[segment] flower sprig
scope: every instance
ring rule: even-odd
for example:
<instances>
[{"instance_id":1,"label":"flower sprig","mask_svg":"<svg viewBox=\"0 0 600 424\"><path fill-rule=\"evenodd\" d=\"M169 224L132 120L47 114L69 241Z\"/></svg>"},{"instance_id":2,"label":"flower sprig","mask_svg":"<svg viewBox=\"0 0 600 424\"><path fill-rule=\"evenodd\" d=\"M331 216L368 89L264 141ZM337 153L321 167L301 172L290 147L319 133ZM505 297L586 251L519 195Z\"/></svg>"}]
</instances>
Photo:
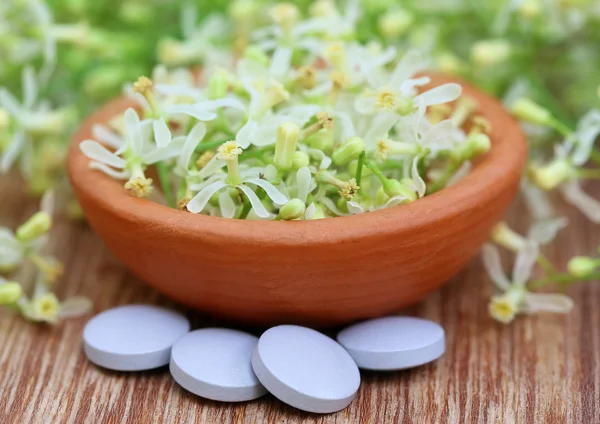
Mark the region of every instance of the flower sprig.
<instances>
[{"instance_id":1,"label":"flower sprig","mask_svg":"<svg viewBox=\"0 0 600 424\"><path fill-rule=\"evenodd\" d=\"M0 306L6 308L15 310L28 320L53 324L57 323L60 319L78 316L87 313L91 307L91 303L87 298L79 297L73 297L61 303L51 289L63 273L63 264L46 252L52 223L52 211L54 207L53 195L49 191L42 199L41 210L33 215L13 232L7 228L0 227ZM9 277L19 275L18 271L33 268L33 281L24 281L20 283Z\"/></svg>"}]
</instances>

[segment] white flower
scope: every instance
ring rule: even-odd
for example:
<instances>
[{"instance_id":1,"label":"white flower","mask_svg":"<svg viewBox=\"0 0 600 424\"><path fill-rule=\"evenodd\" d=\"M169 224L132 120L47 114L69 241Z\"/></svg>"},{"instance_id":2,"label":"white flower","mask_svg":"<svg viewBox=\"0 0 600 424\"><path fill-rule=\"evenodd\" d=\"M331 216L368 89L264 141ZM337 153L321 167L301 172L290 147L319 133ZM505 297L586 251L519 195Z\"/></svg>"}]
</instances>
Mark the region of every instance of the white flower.
<instances>
[{"instance_id":1,"label":"white flower","mask_svg":"<svg viewBox=\"0 0 600 424\"><path fill-rule=\"evenodd\" d=\"M420 94L416 92L416 87L430 83L430 78L426 77L412 78L416 73L424 68L424 63L419 52L411 51L404 56L391 73L384 74L375 72L369 74L368 81L372 89L357 98L354 104L356 109L359 113L368 115L386 113L397 113L406 114L411 112L415 109L422 110L429 106L450 102L457 99L460 95L462 90L459 84L448 83L435 87Z\"/></svg>"},{"instance_id":2,"label":"white flower","mask_svg":"<svg viewBox=\"0 0 600 424\"><path fill-rule=\"evenodd\" d=\"M0 159L0 174L8 171L20 157L21 171L27 176L31 175L31 164L33 152L33 137L37 136L62 135L66 129L69 121L69 114L67 110L50 110L47 105L37 102L38 93L37 78L32 68L28 67L23 69L22 80L23 101L21 105L14 96L5 88L0 88L0 105L9 113L16 123L16 129L8 146Z\"/></svg>"},{"instance_id":3,"label":"white flower","mask_svg":"<svg viewBox=\"0 0 600 424\"><path fill-rule=\"evenodd\" d=\"M179 104L165 108L165 112L168 116L180 114L184 114L192 117L200 121L211 121L217 118L217 111L224 107L230 107L239 110L244 110L244 105L237 99L233 97L225 97L225 98L213 100L201 100L190 105L184 104Z\"/></svg>"},{"instance_id":4,"label":"white flower","mask_svg":"<svg viewBox=\"0 0 600 424\"><path fill-rule=\"evenodd\" d=\"M493 297L489 305L489 311L493 318L504 323L512 321L518 313L532 313L543 311L562 313L568 313L573 308L573 301L567 296L562 294L532 293L527 290L526 283L530 278L539 253L537 244L529 240L518 253L513 269L512 280L509 280L503 272L498 249L488 244L484 245L482 253L483 261L487 272L502 294Z\"/></svg>"},{"instance_id":5,"label":"white flower","mask_svg":"<svg viewBox=\"0 0 600 424\"><path fill-rule=\"evenodd\" d=\"M262 188L266 193L268 198L276 205L280 206L286 203L289 199L270 183L264 179L256 178L253 172L240 174L238 162L238 157L242 152L242 150L235 141L228 141L219 147L219 152L215 158L217 160L227 164L230 175L221 174L221 176L215 176L217 180L207 185L202 183L202 188L187 204L187 209L193 213L199 213L203 211L211 197L216 193L226 188L236 188L242 192L251 204L251 208L259 218L268 218L272 216L250 186L254 186ZM219 204L221 208L221 214L223 217L232 218L236 213L235 205L228 191L226 190L221 192L219 199ZM191 189L197 190L200 188L192 186Z\"/></svg>"},{"instance_id":6,"label":"white flower","mask_svg":"<svg viewBox=\"0 0 600 424\"><path fill-rule=\"evenodd\" d=\"M87 298L78 296L68 299L61 303L53 293L47 292L34 297L31 301L22 299L19 303L24 317L35 322L45 322L49 324L55 324L61 319L72 318L87 314L92 309L92 302Z\"/></svg>"},{"instance_id":7,"label":"white flower","mask_svg":"<svg viewBox=\"0 0 600 424\"><path fill-rule=\"evenodd\" d=\"M93 140L86 140L80 143L80 150L92 160L89 167L99 170L116 179L129 179L125 187L138 197L148 196L152 181L146 178L144 172L145 167L161 161L175 157L180 154L183 140L177 140L162 148L148 140L148 125L141 122L135 110L130 108L124 114L125 135L124 139L111 134L102 127L95 127L95 134L100 136L107 145L115 150L114 152L109 150L103 145Z\"/></svg>"}]
</instances>

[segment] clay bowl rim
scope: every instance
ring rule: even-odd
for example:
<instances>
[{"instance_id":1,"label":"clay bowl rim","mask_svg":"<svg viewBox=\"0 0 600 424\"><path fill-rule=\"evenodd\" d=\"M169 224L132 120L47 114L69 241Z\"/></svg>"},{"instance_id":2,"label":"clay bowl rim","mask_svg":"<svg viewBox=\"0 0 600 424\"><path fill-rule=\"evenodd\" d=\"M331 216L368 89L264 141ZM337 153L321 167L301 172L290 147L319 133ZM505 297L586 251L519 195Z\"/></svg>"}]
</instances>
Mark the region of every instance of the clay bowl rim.
<instances>
[{"instance_id":1,"label":"clay bowl rim","mask_svg":"<svg viewBox=\"0 0 600 424\"><path fill-rule=\"evenodd\" d=\"M502 128L492 128L492 148L471 171L468 175L452 186L408 204L362 214L307 221L270 221L230 219L196 214L177 210L151 201L130 196L123 188L122 183L88 167L89 160L78 148L79 143L90 136L90 130L93 124L106 123L109 118L133 105L130 99L120 97L105 104L85 119L72 138L67 161L68 173L73 185L107 213L120 216L125 219L146 224L155 231L160 230L166 234L176 232L177 236L191 241L209 237L220 237L227 242L241 242L258 246L268 243L284 246L304 246L314 244L340 243L346 241L377 237L381 234L401 234L405 231L430 227L433 223L466 213L476 205L483 205L499 194L499 189L493 189L497 181L522 175L527 152L523 133L517 121L507 112L499 101L483 93L458 78L433 75L432 82L436 85L446 82L458 82L463 88L463 94L474 98L479 102L481 114L488 118L501 115Z\"/></svg>"}]
</instances>

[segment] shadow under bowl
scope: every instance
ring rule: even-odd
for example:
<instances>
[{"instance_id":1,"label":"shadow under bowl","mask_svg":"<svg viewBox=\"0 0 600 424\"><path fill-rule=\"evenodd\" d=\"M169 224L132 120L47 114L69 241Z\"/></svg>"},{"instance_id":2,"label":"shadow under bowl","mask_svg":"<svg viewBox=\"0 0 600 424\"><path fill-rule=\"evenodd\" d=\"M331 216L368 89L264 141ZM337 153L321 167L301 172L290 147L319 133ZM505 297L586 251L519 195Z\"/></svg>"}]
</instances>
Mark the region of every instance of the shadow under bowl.
<instances>
[{"instance_id":1,"label":"shadow under bowl","mask_svg":"<svg viewBox=\"0 0 600 424\"><path fill-rule=\"evenodd\" d=\"M391 313L417 302L441 286L468 264L488 237L493 225L500 220L516 194L527 156L525 139L520 127L498 101L453 78L434 76L433 83L458 82L463 86L463 94L478 100L481 114L492 124L492 148L477 164L470 174L453 186L409 204L366 214L310 221L246 221L190 214L128 195L122 183L88 167L89 160L80 151L77 144L90 137L93 124L103 124L133 104L128 99L118 99L103 106L83 123L73 138L68 158L68 172L76 195L91 226L116 256L139 278L175 300L208 313L250 324L264 325L290 323L318 326L336 325Z\"/></svg>"}]
</instances>

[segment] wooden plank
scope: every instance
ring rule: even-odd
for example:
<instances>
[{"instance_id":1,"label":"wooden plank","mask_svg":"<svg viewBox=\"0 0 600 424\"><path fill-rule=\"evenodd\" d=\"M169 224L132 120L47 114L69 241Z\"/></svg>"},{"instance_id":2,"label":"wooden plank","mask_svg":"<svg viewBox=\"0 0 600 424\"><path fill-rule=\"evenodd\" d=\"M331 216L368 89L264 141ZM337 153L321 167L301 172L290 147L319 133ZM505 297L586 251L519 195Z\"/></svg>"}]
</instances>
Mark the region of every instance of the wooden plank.
<instances>
[{"instance_id":1,"label":"wooden plank","mask_svg":"<svg viewBox=\"0 0 600 424\"><path fill-rule=\"evenodd\" d=\"M81 334L86 318L72 320L55 327L34 325L6 313L0 313L0 423L149 423L153 422L220 423L442 423L599 423L600 416L600 286L593 283L575 286L568 290L578 305L568 317L546 314L520 318L509 327L497 324L488 317L487 303L492 287L478 259L446 287L405 312L440 322L447 332L447 354L437 362L414 370L391 373L364 372L362 385L356 400L344 411L324 416L304 413L285 406L271 396L256 401L239 404L223 404L202 399L185 392L170 378L166 369L132 374L104 371L88 363L81 352ZM136 302L175 305L127 273L86 226L59 219L53 234L53 247L59 258L65 262L67 273L57 287L59 296L86 295L94 300L96 312L121 304ZM574 254L590 253L600 243L599 232L577 212L564 206L559 209L571 219L571 226L548 251L550 258L561 267ZM36 210L37 205L22 194L24 188L15 177L1 177L0 182L0 225L14 227ZM511 216L519 229L527 228L522 205L516 205ZM196 327L215 324L214 320L186 310ZM594 187L596 194L600 196L600 187Z\"/></svg>"}]
</instances>

